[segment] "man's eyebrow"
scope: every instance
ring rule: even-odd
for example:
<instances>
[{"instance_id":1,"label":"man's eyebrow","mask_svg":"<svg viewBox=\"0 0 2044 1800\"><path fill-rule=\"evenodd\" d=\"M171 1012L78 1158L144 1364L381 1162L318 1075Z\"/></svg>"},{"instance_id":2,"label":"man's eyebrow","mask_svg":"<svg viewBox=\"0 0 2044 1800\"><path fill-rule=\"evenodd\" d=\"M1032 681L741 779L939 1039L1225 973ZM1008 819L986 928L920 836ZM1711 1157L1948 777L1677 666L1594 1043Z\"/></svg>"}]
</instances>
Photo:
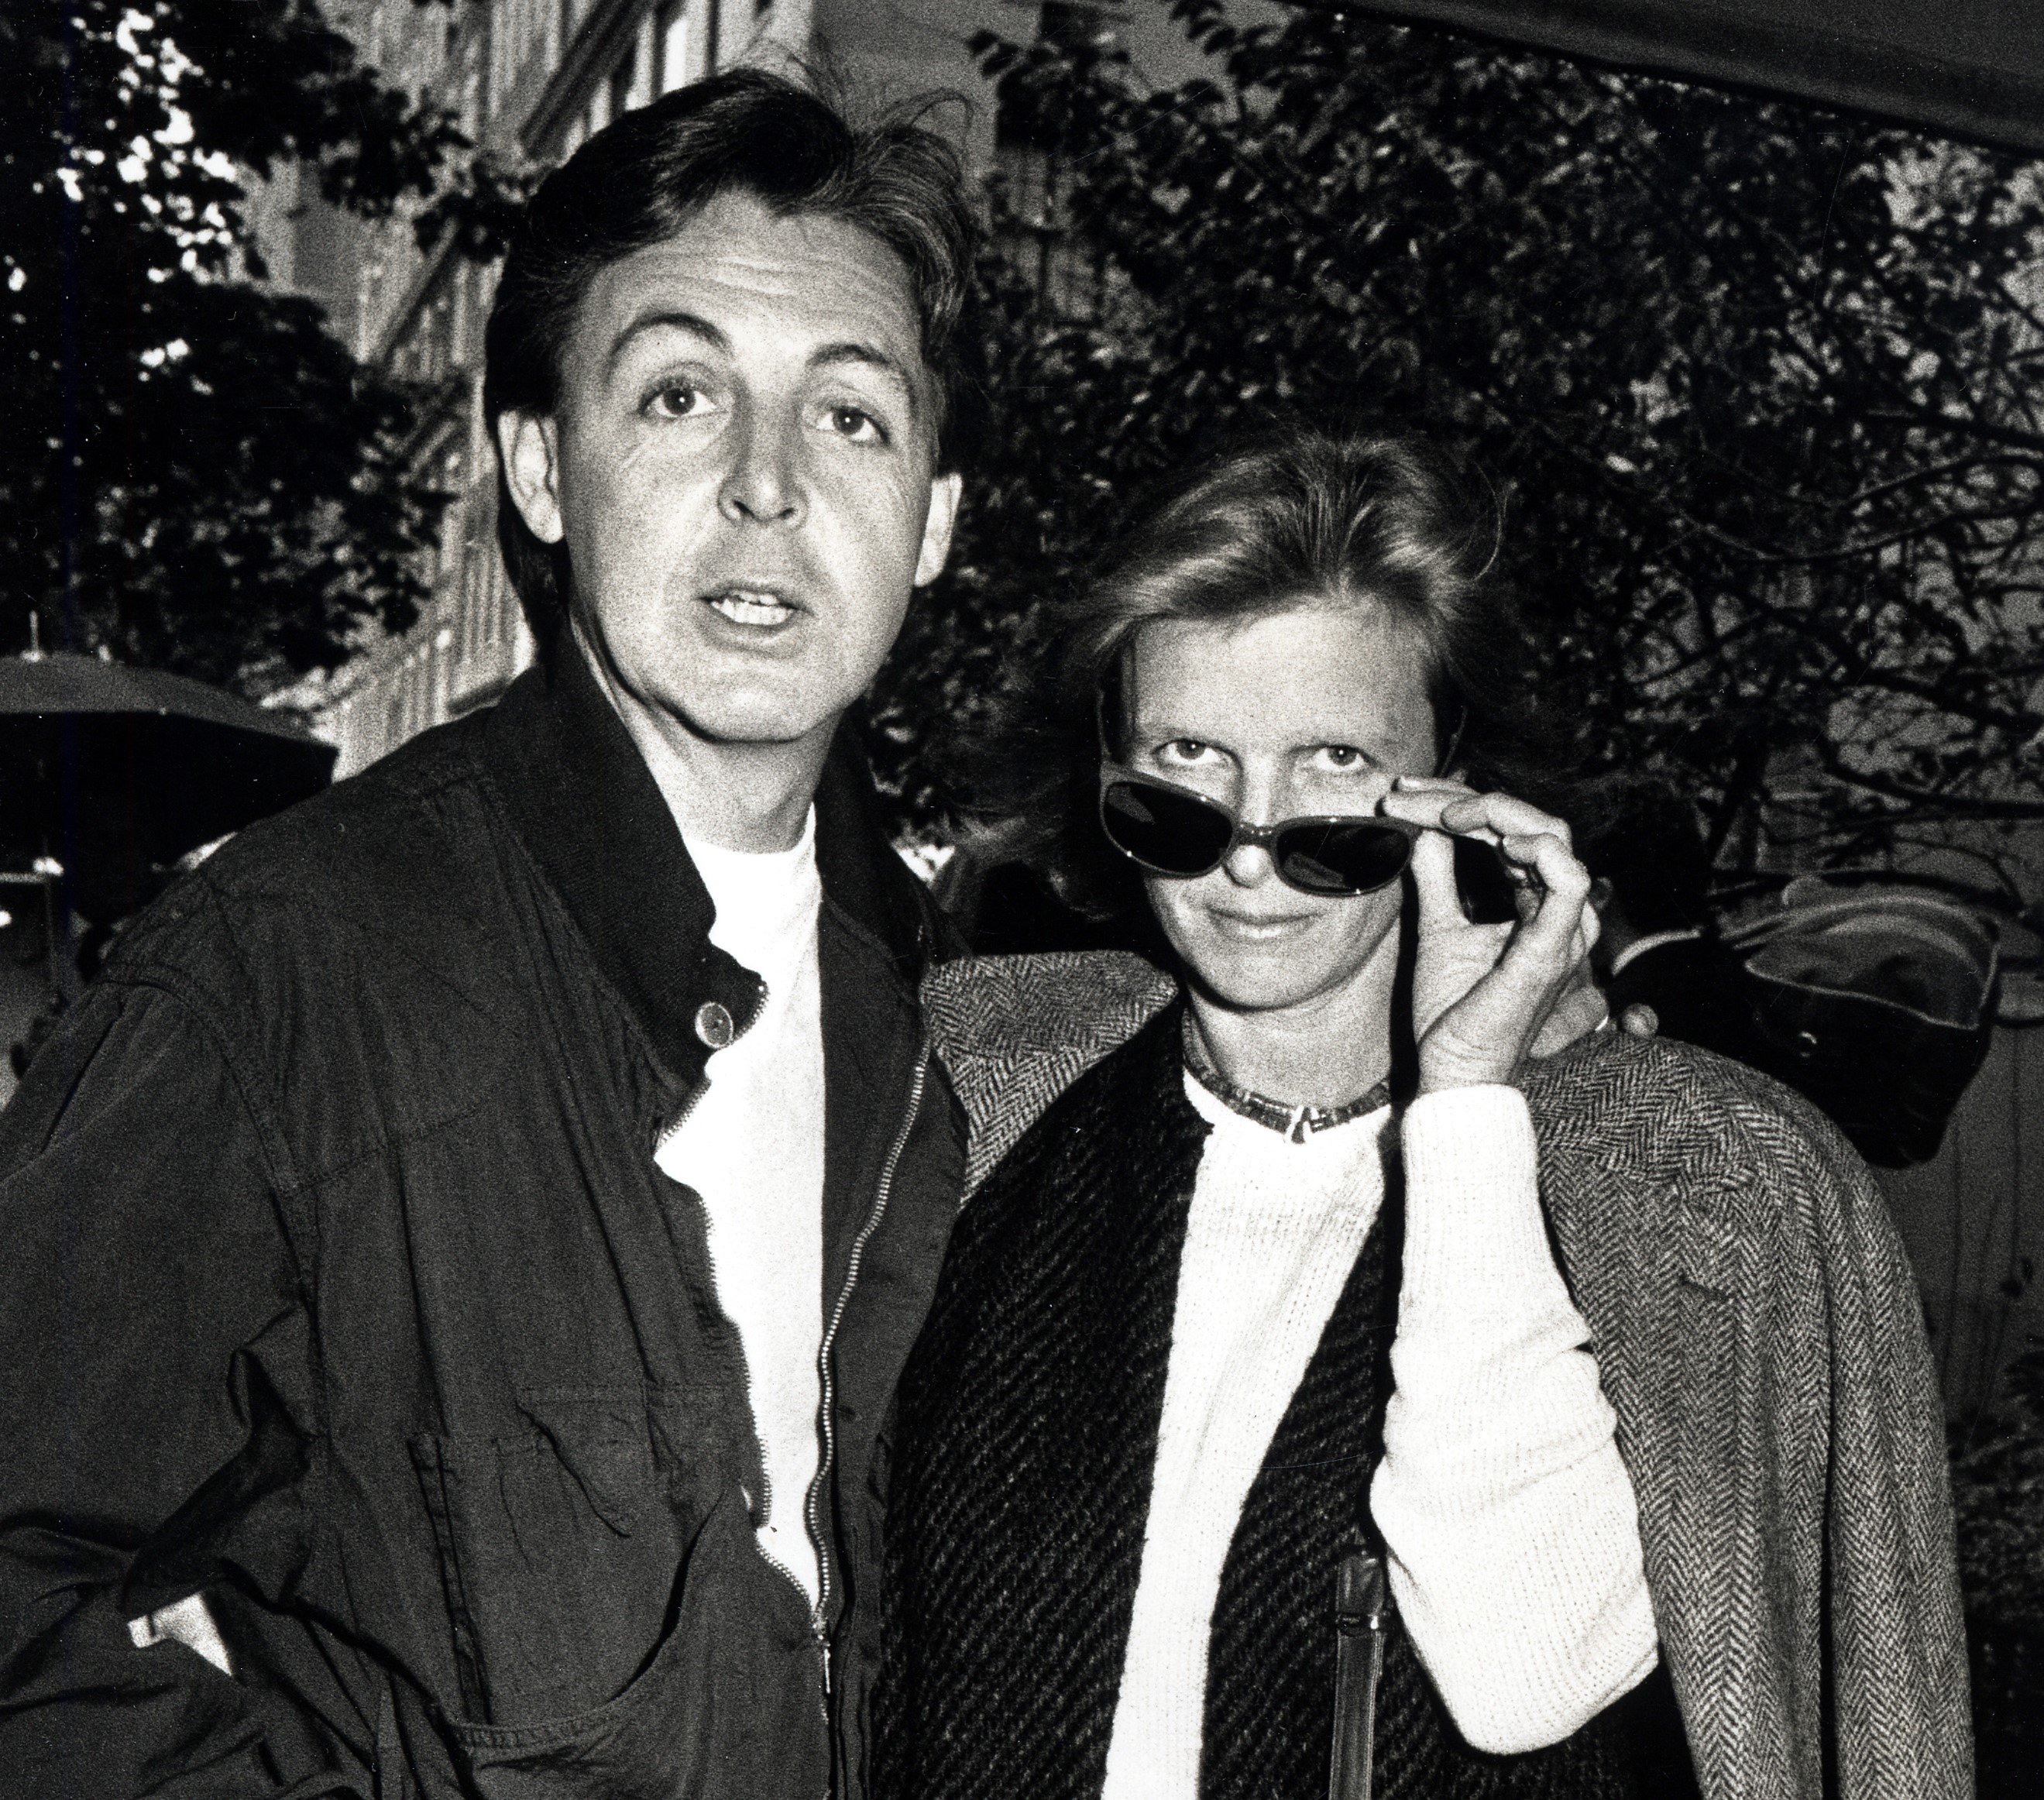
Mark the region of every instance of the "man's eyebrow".
<instances>
[{"instance_id":1,"label":"man's eyebrow","mask_svg":"<svg viewBox=\"0 0 2044 1800\"><path fill-rule=\"evenodd\" d=\"M874 368L891 375L905 391L912 418L920 411L919 384L899 359L873 345L849 340L825 344L813 353L808 360L812 370L848 363Z\"/></svg>"},{"instance_id":2,"label":"man's eyebrow","mask_svg":"<svg viewBox=\"0 0 2044 1800\"><path fill-rule=\"evenodd\" d=\"M647 331L663 328L675 330L701 339L712 348L727 354L732 347L726 334L713 322L684 310L662 309L637 315L620 332L609 351L608 366L613 369L630 343L637 337Z\"/></svg>"}]
</instances>

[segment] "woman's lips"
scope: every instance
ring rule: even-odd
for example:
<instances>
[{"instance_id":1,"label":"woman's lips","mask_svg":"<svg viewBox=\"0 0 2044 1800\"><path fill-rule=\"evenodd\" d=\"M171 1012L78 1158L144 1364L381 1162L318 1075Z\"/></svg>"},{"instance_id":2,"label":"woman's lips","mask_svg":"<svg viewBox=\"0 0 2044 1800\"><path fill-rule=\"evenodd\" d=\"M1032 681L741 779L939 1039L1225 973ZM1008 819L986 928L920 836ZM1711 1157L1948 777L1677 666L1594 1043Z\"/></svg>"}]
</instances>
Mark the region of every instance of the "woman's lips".
<instances>
[{"instance_id":1,"label":"woman's lips","mask_svg":"<svg viewBox=\"0 0 2044 1800\"><path fill-rule=\"evenodd\" d=\"M1295 934L1311 923L1316 915L1308 913L1276 915L1249 915L1209 908L1206 915L1220 935L1242 942L1254 944L1277 942Z\"/></svg>"}]
</instances>

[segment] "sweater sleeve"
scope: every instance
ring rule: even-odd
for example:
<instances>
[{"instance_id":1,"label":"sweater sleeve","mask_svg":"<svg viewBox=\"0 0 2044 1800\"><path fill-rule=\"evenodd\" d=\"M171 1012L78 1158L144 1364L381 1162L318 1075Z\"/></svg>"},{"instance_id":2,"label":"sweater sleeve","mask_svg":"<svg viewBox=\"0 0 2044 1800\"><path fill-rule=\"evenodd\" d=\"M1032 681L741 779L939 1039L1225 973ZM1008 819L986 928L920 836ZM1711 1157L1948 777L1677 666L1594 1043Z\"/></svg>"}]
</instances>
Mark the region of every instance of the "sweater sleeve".
<instances>
[{"instance_id":1,"label":"sweater sleeve","mask_svg":"<svg viewBox=\"0 0 2044 1800\"><path fill-rule=\"evenodd\" d=\"M1468 1741L1487 1752L1520 1752L1562 1740L1646 1677L1657 1661L1657 1630L1646 1588L1634 1491L1614 1441L1615 1415L1601 1391L1586 1322L1573 1305L1550 1252L1538 1196L1536 1145L1523 1097L1512 1088L1485 1085L1423 1096L1411 1107L1404 1125L1407 1219L1398 1330L1391 1354L1394 1389L1385 1412L1384 1457L1372 1489L1372 1511L1387 1544L1393 1595L1422 1659Z\"/></svg>"}]
</instances>

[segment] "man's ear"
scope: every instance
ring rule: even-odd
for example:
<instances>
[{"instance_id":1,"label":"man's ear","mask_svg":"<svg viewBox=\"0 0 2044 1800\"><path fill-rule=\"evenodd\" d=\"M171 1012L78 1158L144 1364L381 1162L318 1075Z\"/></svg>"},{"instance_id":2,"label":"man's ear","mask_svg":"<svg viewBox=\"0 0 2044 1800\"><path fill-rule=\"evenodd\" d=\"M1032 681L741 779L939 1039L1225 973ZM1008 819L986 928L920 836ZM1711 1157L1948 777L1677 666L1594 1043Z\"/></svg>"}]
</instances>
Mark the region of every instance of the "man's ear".
<instances>
[{"instance_id":1,"label":"man's ear","mask_svg":"<svg viewBox=\"0 0 2044 1800\"><path fill-rule=\"evenodd\" d=\"M559 501L558 431L552 419L506 409L495 421L498 444L509 490L524 522L538 539L549 544L560 542L565 534Z\"/></svg>"},{"instance_id":2,"label":"man's ear","mask_svg":"<svg viewBox=\"0 0 2044 1800\"><path fill-rule=\"evenodd\" d=\"M912 584L918 588L927 584L943 571L948 555L962 495L962 477L955 471L932 478L931 500Z\"/></svg>"}]
</instances>

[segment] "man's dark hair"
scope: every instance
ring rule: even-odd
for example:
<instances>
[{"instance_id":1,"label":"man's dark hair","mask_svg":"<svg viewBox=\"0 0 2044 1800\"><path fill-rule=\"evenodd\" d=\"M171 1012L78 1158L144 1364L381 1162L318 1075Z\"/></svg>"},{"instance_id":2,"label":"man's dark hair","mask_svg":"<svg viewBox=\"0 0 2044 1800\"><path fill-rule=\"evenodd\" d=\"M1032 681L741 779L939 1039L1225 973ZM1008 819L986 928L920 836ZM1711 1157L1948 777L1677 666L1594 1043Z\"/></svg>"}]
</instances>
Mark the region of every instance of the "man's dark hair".
<instances>
[{"instance_id":1,"label":"man's dark hair","mask_svg":"<svg viewBox=\"0 0 2044 1800\"><path fill-rule=\"evenodd\" d=\"M486 330L484 407L492 429L509 409L543 416L557 410L563 359L579 305L605 267L677 235L714 198L732 190L752 194L778 216L817 215L861 228L894 251L905 266L919 320L922 355L936 390L939 468L955 468L961 459L965 310L977 231L956 151L924 122L932 102L913 102L857 127L832 102L782 75L740 68L687 86L628 113L590 140L537 189L513 231ZM567 611L567 547L544 544L530 532L512 501L499 451L498 535L507 572L543 651L550 647Z\"/></svg>"},{"instance_id":2,"label":"man's dark hair","mask_svg":"<svg viewBox=\"0 0 2044 1800\"><path fill-rule=\"evenodd\" d=\"M1577 853L1593 876L1608 881L1627 922L1640 935L1700 929L1711 922L1709 897L1713 872L1711 857L1694 809L1665 783L1642 778L1626 781L1603 794L1589 808L1588 830L1578 829Z\"/></svg>"}]
</instances>

